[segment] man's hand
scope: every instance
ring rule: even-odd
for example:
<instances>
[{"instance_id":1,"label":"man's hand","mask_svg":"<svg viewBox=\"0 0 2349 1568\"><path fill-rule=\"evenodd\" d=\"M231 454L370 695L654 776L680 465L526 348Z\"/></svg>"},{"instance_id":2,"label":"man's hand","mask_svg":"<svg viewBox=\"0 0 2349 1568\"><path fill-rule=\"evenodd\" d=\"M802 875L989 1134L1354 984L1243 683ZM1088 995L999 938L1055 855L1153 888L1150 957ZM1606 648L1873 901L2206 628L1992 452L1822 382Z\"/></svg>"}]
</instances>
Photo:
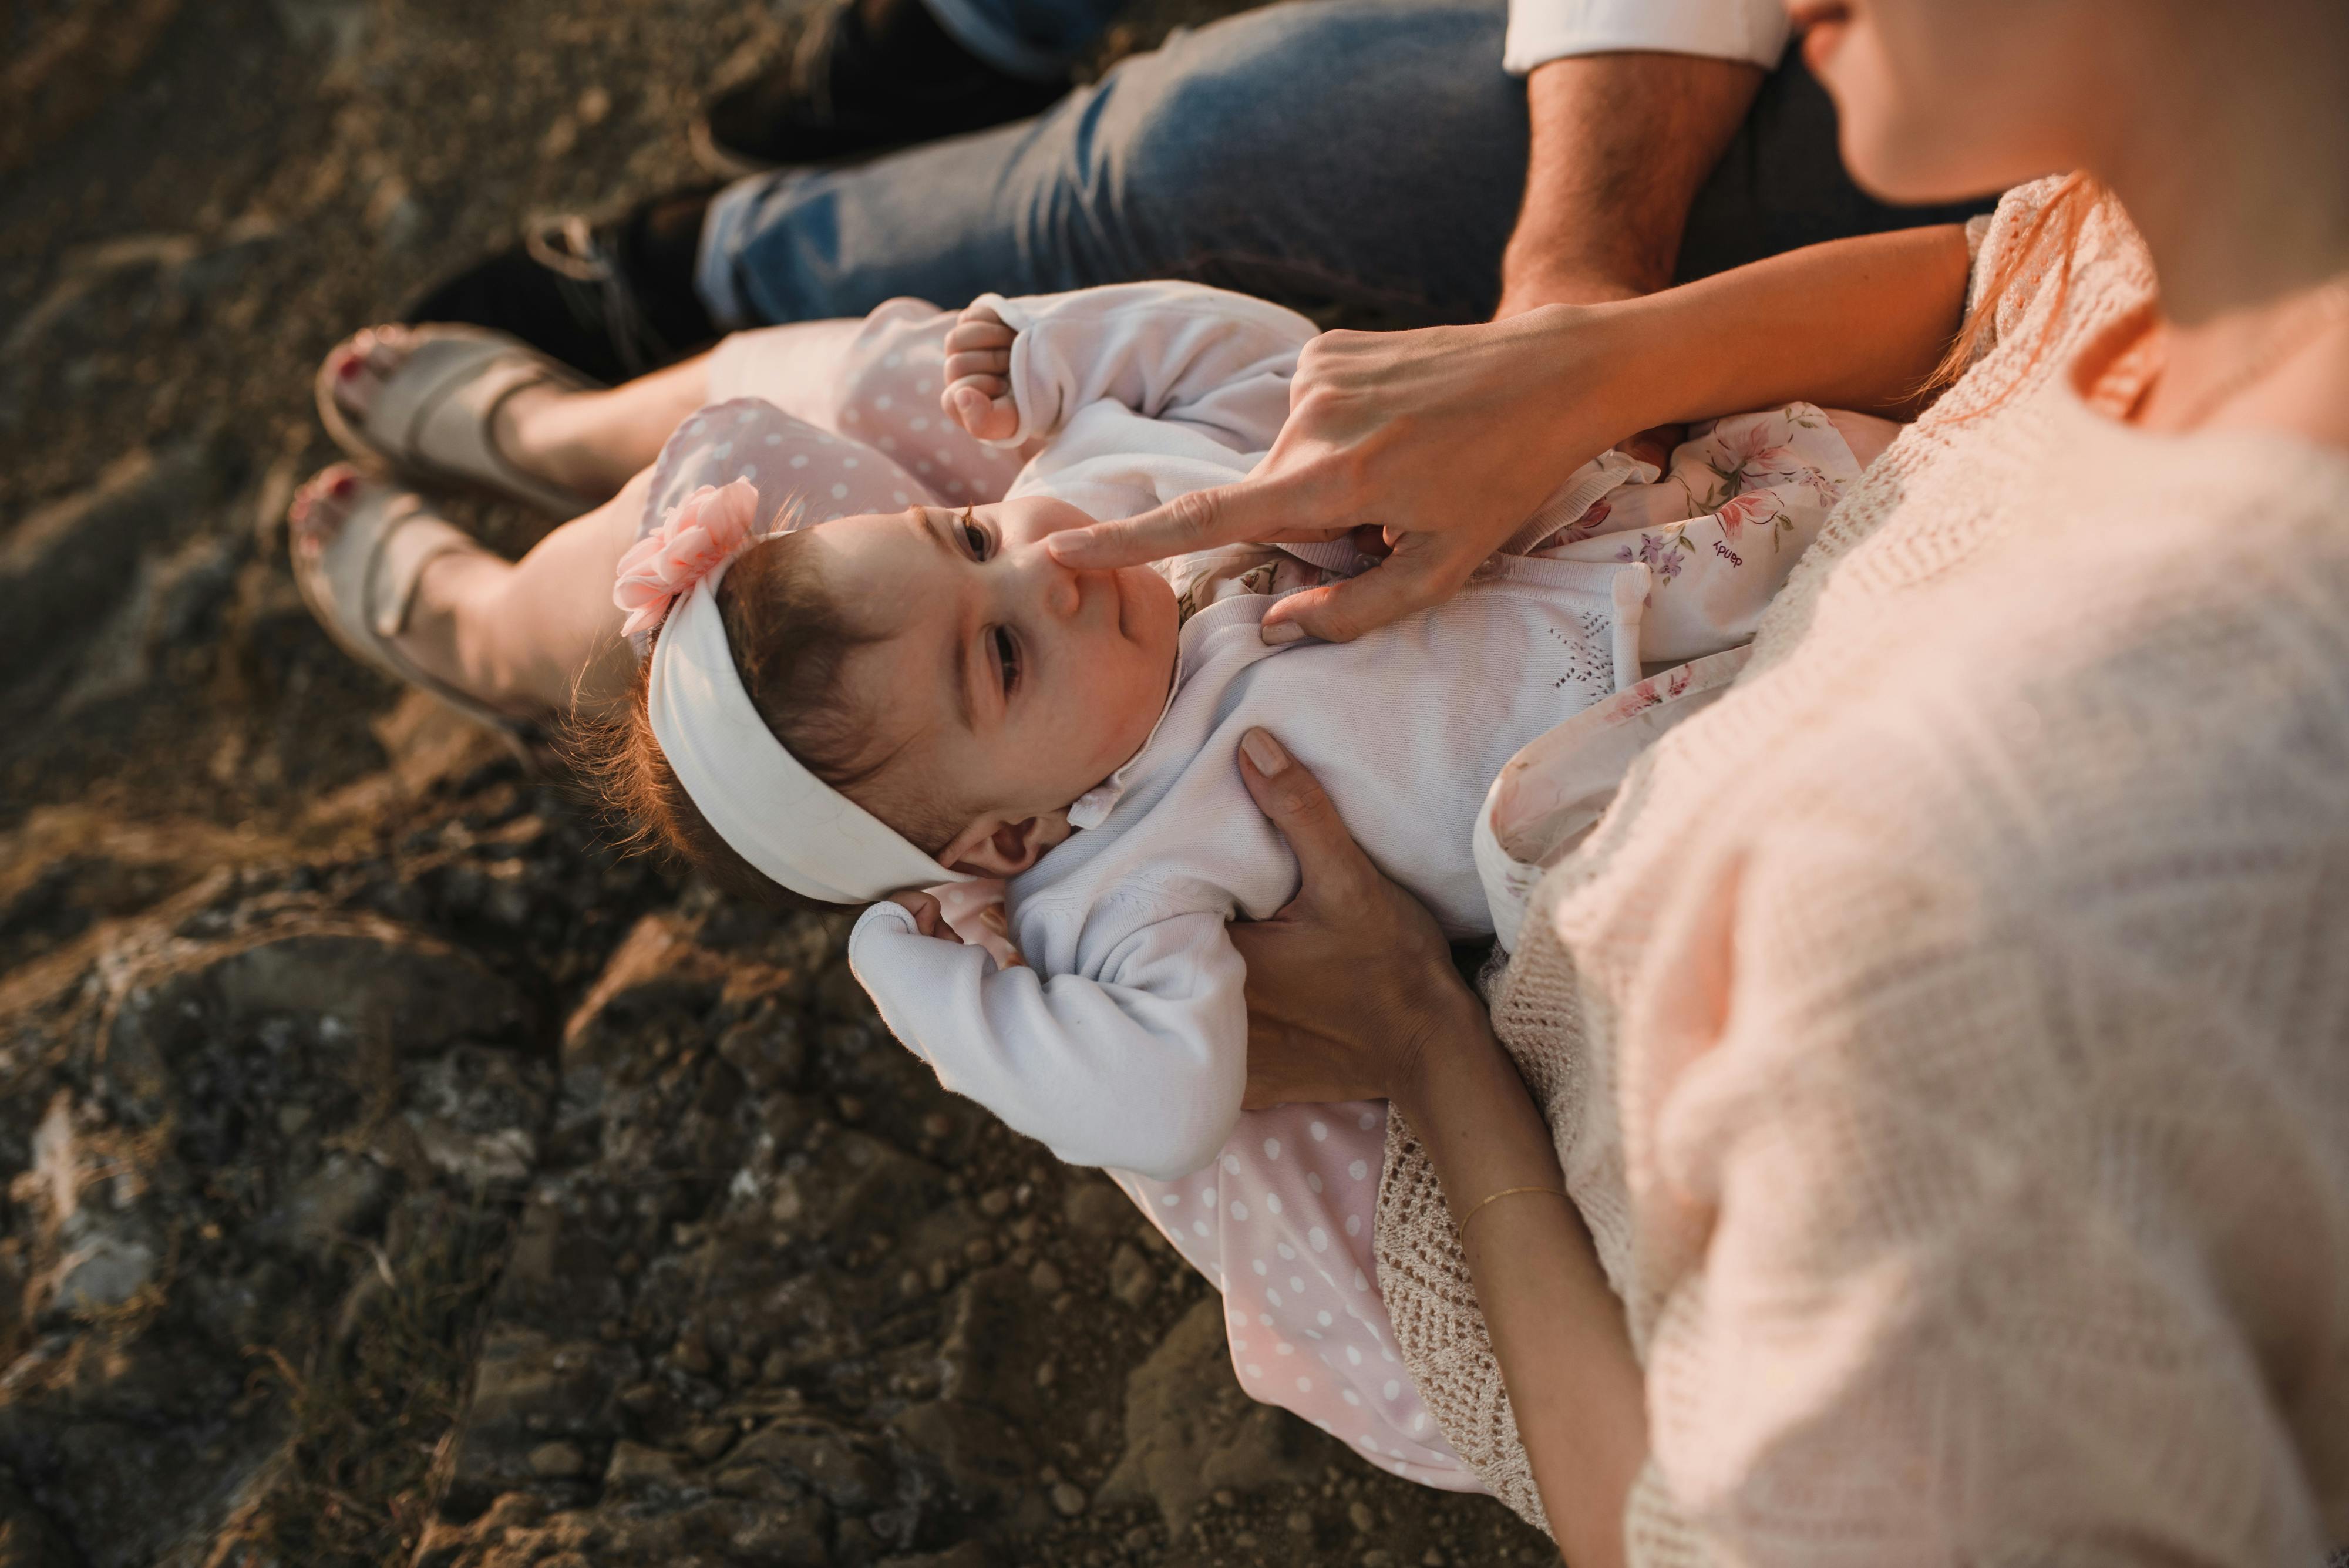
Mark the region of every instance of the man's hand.
<instances>
[{"instance_id":1,"label":"man's hand","mask_svg":"<svg viewBox=\"0 0 2349 1568\"><path fill-rule=\"evenodd\" d=\"M1383 564L1356 578L1287 597L1267 613L1263 636L1273 643L1311 635L1340 642L1450 597L1575 469L1647 421L1613 405L1609 381L1620 358L1600 313L1557 306L1498 324L1389 333L1329 332L1305 346L1292 387L1290 413L1268 455L1245 482L1187 494L1138 517L1053 535L1047 547L1065 566L1104 569L1229 543L1334 539L1360 527L1380 532L1393 549Z\"/></svg>"},{"instance_id":2,"label":"man's hand","mask_svg":"<svg viewBox=\"0 0 2349 1568\"><path fill-rule=\"evenodd\" d=\"M1017 333L990 308L974 304L965 309L945 339L944 388L940 398L942 411L978 440L1003 441L1018 431L1019 418L1009 387L1010 351Z\"/></svg>"}]
</instances>

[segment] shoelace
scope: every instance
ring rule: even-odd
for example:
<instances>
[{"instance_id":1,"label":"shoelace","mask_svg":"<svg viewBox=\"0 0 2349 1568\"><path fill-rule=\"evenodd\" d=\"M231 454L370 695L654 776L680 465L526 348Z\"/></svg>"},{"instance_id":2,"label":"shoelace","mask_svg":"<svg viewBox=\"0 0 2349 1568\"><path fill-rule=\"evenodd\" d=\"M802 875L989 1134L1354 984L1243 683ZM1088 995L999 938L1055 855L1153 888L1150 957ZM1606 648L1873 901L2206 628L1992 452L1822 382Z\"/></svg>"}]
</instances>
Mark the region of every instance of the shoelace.
<instances>
[{"instance_id":1,"label":"shoelace","mask_svg":"<svg viewBox=\"0 0 2349 1568\"><path fill-rule=\"evenodd\" d=\"M556 275L563 302L584 328L604 332L624 367L632 378L659 367L674 356L672 348L646 317L615 257L596 238L586 217L570 213L532 224L525 235L525 250L532 259Z\"/></svg>"}]
</instances>

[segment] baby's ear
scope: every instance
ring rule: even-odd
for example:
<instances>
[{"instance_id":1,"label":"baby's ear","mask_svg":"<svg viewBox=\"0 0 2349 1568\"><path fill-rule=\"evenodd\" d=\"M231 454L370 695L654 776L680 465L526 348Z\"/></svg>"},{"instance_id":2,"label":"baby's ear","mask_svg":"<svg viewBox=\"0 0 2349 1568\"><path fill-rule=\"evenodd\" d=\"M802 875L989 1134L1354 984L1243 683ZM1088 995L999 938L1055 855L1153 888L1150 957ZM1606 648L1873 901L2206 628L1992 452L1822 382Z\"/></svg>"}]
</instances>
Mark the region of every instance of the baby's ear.
<instances>
[{"instance_id":1,"label":"baby's ear","mask_svg":"<svg viewBox=\"0 0 2349 1568\"><path fill-rule=\"evenodd\" d=\"M975 821L956 836L937 857L950 869L989 877L1010 877L1032 867L1046 852L1066 839L1071 832L1065 810L1014 821L990 815Z\"/></svg>"}]
</instances>

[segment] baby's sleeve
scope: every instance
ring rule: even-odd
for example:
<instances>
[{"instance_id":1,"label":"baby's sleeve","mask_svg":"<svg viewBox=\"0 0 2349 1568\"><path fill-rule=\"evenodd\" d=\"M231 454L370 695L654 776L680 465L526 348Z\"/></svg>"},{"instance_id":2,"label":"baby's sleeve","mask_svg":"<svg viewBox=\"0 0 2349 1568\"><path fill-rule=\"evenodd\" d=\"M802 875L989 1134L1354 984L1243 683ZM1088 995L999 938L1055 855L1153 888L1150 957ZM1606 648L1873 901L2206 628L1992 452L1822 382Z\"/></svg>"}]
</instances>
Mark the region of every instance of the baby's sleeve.
<instances>
[{"instance_id":1,"label":"baby's sleeve","mask_svg":"<svg viewBox=\"0 0 2349 1568\"><path fill-rule=\"evenodd\" d=\"M1244 452L1268 449L1286 418L1299 352L1319 330L1307 317L1268 302L1195 284L1151 281L1013 299L990 294L978 299L1017 331L1009 374L1020 426L1006 445L1055 433L1081 408L1106 400L1145 417L1202 427Z\"/></svg>"},{"instance_id":2,"label":"baby's sleeve","mask_svg":"<svg viewBox=\"0 0 2349 1568\"><path fill-rule=\"evenodd\" d=\"M973 1099L1071 1164L1113 1168L1161 1179L1178 1179L1214 1160L1237 1122L1246 1078L1245 966L1215 912L1181 914L1144 926L1121 940L1093 977L999 968L981 949L919 934L903 907L885 901L867 909L851 932L850 965L894 1033L935 1069L943 1086Z\"/></svg>"}]
</instances>

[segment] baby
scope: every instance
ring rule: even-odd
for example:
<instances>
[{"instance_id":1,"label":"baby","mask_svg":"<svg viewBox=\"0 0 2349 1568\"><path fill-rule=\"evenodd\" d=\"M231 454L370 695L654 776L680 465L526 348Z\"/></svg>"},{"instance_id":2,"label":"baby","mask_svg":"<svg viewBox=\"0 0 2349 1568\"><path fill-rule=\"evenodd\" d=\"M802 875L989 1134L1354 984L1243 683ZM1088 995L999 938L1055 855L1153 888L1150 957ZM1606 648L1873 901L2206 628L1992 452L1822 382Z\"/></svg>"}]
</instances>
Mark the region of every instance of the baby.
<instances>
[{"instance_id":1,"label":"baby","mask_svg":"<svg viewBox=\"0 0 2349 1568\"><path fill-rule=\"evenodd\" d=\"M1480 878L1471 833L1490 781L1524 742L1560 740L1660 700L1712 689L1837 496L1893 427L1799 406L1699 426L1658 470L1611 452L1577 471L1454 601L1352 644L1265 647L1257 628L1274 598L1366 566L1345 544L1225 548L1116 575L1069 572L1042 547L1052 533L1245 475L1279 431L1308 320L1261 302L1185 285L1150 284L976 306L959 316L898 300L862 319L763 327L617 389L589 389L511 343L460 328L368 329L321 367L321 414L352 453L412 478L481 483L569 516L518 563L493 556L412 492L337 466L304 489L291 510L295 579L330 632L360 658L502 726L566 711L618 721L608 759L616 801L717 877L750 894L863 906L850 956L889 1022L941 1076L1073 1160L1105 1165L1173 1246L1223 1293L1234 1370L1251 1397L1288 1407L1386 1469L1434 1487L1478 1489L1399 1365L1372 1246L1387 1128L1378 1103L1237 1109L1246 1064L1241 971L1225 920L1275 911L1297 885L1295 866L1239 783L1236 738L1261 721L1319 773L1369 851L1459 935L1492 930L1515 884ZM1605 795L1616 751L1593 746L1573 808Z\"/></svg>"},{"instance_id":2,"label":"baby","mask_svg":"<svg viewBox=\"0 0 2349 1568\"><path fill-rule=\"evenodd\" d=\"M743 398L704 410L672 439L652 477L651 531L622 562L617 597L646 654L628 794L658 833L720 876L830 904L870 904L850 936L850 961L891 1028L953 1087L1070 1159L1172 1180L1214 1160L1239 1117L1247 1043L1242 968L1225 922L1269 916L1296 892L1296 864L1247 796L1233 760L1239 735L1263 724L1322 780L1368 854L1460 938L1493 930L1470 845L1475 811L1509 756L1553 726L1668 665L1735 646L1889 426L1802 407L1722 421L1679 450L1669 476L1616 452L1584 467L1454 598L1349 644L1265 644L1258 625L1278 596L1368 566L1346 544L1224 548L1150 568L1076 572L1050 556L1049 536L1247 473L1279 430L1298 351L1317 329L1278 306L1188 285L1148 284L976 305L958 318L891 306L830 344L833 426L924 430L901 406L912 362L956 375L943 405L966 431L1027 460L999 500L946 504L967 478L894 493L902 510L817 516L867 456L765 401ZM963 941L927 888L999 877L1009 889L982 941ZM799 525L758 537L796 495Z\"/></svg>"}]
</instances>

